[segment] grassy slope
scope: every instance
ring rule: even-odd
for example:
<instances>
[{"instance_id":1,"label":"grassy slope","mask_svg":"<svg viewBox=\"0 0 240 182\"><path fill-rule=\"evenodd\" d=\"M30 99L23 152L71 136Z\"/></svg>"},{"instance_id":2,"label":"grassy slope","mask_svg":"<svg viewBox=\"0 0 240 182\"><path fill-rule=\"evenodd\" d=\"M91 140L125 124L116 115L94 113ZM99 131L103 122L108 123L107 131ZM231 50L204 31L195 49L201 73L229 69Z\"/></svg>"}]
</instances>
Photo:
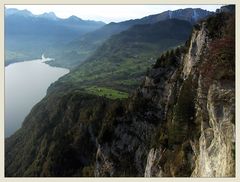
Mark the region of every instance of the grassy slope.
<instances>
[{"instance_id":1,"label":"grassy slope","mask_svg":"<svg viewBox=\"0 0 240 182\"><path fill-rule=\"evenodd\" d=\"M110 99L123 99L128 97L128 93L115 90L110 88L101 87L91 86L93 87L88 87L87 86L86 91L95 95L102 96L103 96Z\"/></svg>"}]
</instances>

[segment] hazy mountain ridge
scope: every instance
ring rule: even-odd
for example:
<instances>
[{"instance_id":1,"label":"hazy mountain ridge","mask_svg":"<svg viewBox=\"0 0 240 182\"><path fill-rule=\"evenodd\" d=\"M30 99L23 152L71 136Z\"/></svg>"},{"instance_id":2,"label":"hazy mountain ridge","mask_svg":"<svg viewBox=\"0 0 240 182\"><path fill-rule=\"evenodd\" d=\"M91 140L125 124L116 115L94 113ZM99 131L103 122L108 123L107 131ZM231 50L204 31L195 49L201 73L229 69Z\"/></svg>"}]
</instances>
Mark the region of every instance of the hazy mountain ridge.
<instances>
[{"instance_id":1,"label":"hazy mountain ridge","mask_svg":"<svg viewBox=\"0 0 240 182\"><path fill-rule=\"evenodd\" d=\"M104 25L104 22L86 21L82 20L79 18L74 18L70 17L66 19L61 19L57 17L53 12L47 13L40 15L34 15L30 12L26 10L5 9L5 49L8 51L15 52L17 56L10 59L8 53L6 55L6 65L12 62L17 61L22 61L27 58L29 59L38 58L50 47L56 44L61 44L72 40L76 38L81 36L86 33L97 29ZM23 57L19 56L19 55L23 54Z\"/></svg>"},{"instance_id":2,"label":"hazy mountain ridge","mask_svg":"<svg viewBox=\"0 0 240 182\"><path fill-rule=\"evenodd\" d=\"M47 12L37 15L33 14L29 11L25 9L26 10L19 10L15 8L5 8L5 16L15 15L22 16L34 17L38 17L54 20L65 20L82 21L83 23L85 22L90 23L88 22L96 23L96 22L100 24L105 24L104 22L100 21L88 20L84 20L74 15L69 16L71 17L65 18L61 18L57 16L56 15L54 12Z\"/></svg>"},{"instance_id":3,"label":"hazy mountain ridge","mask_svg":"<svg viewBox=\"0 0 240 182\"><path fill-rule=\"evenodd\" d=\"M109 38L113 35L121 32L130 28L135 25L142 24L153 24L162 21L170 19L175 19L184 20L188 21L193 24L200 20L206 18L214 13L205 10L199 9L193 9L187 8L189 9L184 9L173 11L166 11L159 14L147 16L139 19L129 20L117 23L112 22L95 31L88 33L82 37L69 43L69 44L65 45L61 48L62 52L61 54L52 54L52 50L49 51L49 54L57 58L55 62L49 63L50 64L60 66L65 66L69 68L72 68L84 61L93 54L95 50ZM199 16L194 17L194 12ZM169 12L171 12L173 16L169 16ZM67 59L69 55L72 59Z\"/></svg>"},{"instance_id":4,"label":"hazy mountain ridge","mask_svg":"<svg viewBox=\"0 0 240 182\"><path fill-rule=\"evenodd\" d=\"M214 14L214 12L209 12L209 11L198 8L187 8L185 9L180 9L173 11L166 11L162 13L154 15L151 15L146 17L141 20L144 21L148 21L149 23L153 23L157 21L160 21L168 19L178 19L188 21L193 24L197 23L198 21L207 17Z\"/></svg>"},{"instance_id":5,"label":"hazy mountain ridge","mask_svg":"<svg viewBox=\"0 0 240 182\"><path fill-rule=\"evenodd\" d=\"M143 24L155 23L159 21L174 18L186 20L193 23L212 14L211 12L199 9L186 9L174 11L171 11L172 17L169 16L169 11L164 12L156 15L152 15L139 19L125 21L118 23L110 23L100 28L104 24L101 22L87 20L83 20L75 16L72 16L66 19L59 19L53 12L45 13L38 15L33 15L29 10L5 9L6 20L5 22L6 42L5 47L7 48L6 57L6 65L12 62L29 59L38 58L43 53L48 56L56 58L54 62L49 62L51 65L70 68L74 68L89 57L100 45L112 35L128 29L134 25ZM199 16L197 16L193 22L193 17L195 10ZM16 26L19 28L7 28ZM25 33L29 35L29 37L25 37ZM33 24L33 27L29 26L29 25ZM26 27L30 27L27 30ZM35 42L39 42L36 45ZM93 33L86 33L91 32Z\"/></svg>"}]
</instances>

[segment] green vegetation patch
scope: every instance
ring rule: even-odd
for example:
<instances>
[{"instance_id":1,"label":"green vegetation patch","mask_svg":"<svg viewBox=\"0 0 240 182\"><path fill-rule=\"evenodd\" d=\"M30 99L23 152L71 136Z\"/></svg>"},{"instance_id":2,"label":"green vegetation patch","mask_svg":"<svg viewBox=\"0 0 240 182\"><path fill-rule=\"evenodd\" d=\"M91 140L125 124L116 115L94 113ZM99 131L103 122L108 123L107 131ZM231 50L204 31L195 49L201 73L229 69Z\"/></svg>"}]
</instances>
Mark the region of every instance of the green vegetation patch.
<instances>
[{"instance_id":1,"label":"green vegetation patch","mask_svg":"<svg viewBox=\"0 0 240 182\"><path fill-rule=\"evenodd\" d=\"M13 63L18 62L25 60L25 61L27 60L31 60L35 57L33 55L32 57L29 53L22 51L13 51L6 49L5 52L5 66L6 66Z\"/></svg>"},{"instance_id":2,"label":"green vegetation patch","mask_svg":"<svg viewBox=\"0 0 240 182\"><path fill-rule=\"evenodd\" d=\"M128 93L116 90L110 88L102 87L93 86L91 87L85 88L85 90L89 93L100 96L103 96L110 99L123 99L128 98Z\"/></svg>"}]
</instances>

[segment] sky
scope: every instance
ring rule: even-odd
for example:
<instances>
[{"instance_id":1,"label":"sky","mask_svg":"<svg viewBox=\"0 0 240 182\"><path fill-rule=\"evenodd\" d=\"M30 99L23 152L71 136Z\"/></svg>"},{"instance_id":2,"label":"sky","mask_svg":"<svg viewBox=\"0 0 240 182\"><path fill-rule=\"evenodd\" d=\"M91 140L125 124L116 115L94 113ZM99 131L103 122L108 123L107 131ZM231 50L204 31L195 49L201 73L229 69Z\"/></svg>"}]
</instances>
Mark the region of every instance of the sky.
<instances>
[{"instance_id":1,"label":"sky","mask_svg":"<svg viewBox=\"0 0 240 182\"><path fill-rule=\"evenodd\" d=\"M67 18L73 15L85 20L91 20L102 21L106 23L114 22L118 22L126 20L139 18L153 14L157 14L169 10L173 10L187 8L201 8L207 10L214 11L223 5L6 5L5 8L16 8L20 10L26 9L30 11L34 14L37 15L41 14L45 12L54 12L58 17L63 18Z\"/></svg>"}]
</instances>

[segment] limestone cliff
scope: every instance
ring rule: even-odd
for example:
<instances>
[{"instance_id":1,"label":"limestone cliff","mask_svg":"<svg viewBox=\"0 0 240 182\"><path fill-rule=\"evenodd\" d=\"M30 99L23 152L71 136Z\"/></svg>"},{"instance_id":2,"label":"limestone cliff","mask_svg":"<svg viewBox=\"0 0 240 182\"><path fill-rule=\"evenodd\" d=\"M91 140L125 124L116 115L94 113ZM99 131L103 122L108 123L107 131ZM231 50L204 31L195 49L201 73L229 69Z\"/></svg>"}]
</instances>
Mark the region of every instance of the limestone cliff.
<instances>
[{"instance_id":1,"label":"limestone cliff","mask_svg":"<svg viewBox=\"0 0 240 182\"><path fill-rule=\"evenodd\" d=\"M219 27L220 34L212 36L209 28L208 21L201 24L201 27L193 32L188 51L186 55L182 58L183 68L179 67L179 72L178 79L182 78L183 82L179 87L178 97L175 100L175 106L166 112L171 113L169 119L165 121L168 128L175 131L172 148L167 147L162 144L151 149L148 155L145 171L145 176L180 176L184 175L196 177L229 177L235 175L235 83L234 72L235 54L234 41L231 37L233 34L229 28L229 23L234 21L233 17L228 17L225 21L226 24ZM186 106L193 111L187 116L181 108ZM219 21L225 18L222 14L217 14L214 21ZM173 92L174 86L172 86L169 95ZM169 83L176 82L170 78ZM182 135L175 134L183 131ZM180 171L184 169L187 171Z\"/></svg>"}]
</instances>

